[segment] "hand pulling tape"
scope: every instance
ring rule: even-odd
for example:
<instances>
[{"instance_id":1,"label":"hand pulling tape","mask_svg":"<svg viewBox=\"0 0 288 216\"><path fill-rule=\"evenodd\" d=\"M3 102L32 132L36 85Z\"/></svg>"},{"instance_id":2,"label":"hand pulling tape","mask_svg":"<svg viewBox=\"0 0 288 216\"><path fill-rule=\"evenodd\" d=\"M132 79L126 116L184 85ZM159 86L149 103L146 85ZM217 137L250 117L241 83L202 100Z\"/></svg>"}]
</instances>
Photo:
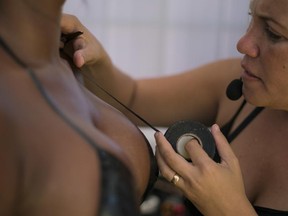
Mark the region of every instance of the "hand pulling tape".
<instances>
[{"instance_id":1,"label":"hand pulling tape","mask_svg":"<svg viewBox=\"0 0 288 216\"><path fill-rule=\"evenodd\" d=\"M188 161L192 161L191 160L188 154L185 149L185 145L192 139L196 139L208 155L209 157L213 159L216 151L214 138L213 137L209 129L204 125L198 122L192 121L179 121L174 124L168 128L164 135L166 138L171 144L174 150Z\"/></svg>"}]
</instances>

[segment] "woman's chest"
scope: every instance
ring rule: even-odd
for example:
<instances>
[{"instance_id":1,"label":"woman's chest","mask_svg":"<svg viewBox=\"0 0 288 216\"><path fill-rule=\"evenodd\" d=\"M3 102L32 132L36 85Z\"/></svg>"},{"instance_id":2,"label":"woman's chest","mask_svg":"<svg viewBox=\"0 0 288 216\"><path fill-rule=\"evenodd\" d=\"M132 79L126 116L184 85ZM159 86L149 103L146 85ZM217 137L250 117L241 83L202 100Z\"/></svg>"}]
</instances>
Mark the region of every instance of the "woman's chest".
<instances>
[{"instance_id":1,"label":"woman's chest","mask_svg":"<svg viewBox=\"0 0 288 216\"><path fill-rule=\"evenodd\" d=\"M256 119L247 126L231 144L234 151L239 160L242 172L247 195L250 200L254 205L270 207L277 209L288 210L288 205L285 200L288 200L288 184L287 180L288 176L288 130L287 121L285 121L285 116L281 113L267 111L263 111Z\"/></svg>"}]
</instances>

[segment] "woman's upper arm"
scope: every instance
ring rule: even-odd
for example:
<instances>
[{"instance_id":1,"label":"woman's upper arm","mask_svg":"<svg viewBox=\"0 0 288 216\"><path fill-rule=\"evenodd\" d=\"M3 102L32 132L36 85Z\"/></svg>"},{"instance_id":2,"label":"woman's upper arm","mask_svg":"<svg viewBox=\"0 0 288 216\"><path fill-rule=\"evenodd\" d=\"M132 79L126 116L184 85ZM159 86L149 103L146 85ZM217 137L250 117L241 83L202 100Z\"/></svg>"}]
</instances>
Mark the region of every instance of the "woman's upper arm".
<instances>
[{"instance_id":1,"label":"woman's upper arm","mask_svg":"<svg viewBox=\"0 0 288 216\"><path fill-rule=\"evenodd\" d=\"M136 94L133 102L132 109L136 111L153 124L156 125L166 126L178 120L189 119L196 120L208 124L215 122L218 114L219 107L226 99L226 88L230 81L240 76L240 59L228 59L211 63L176 75L165 77L161 77L154 79L139 80L137 83Z\"/></svg>"}]
</instances>

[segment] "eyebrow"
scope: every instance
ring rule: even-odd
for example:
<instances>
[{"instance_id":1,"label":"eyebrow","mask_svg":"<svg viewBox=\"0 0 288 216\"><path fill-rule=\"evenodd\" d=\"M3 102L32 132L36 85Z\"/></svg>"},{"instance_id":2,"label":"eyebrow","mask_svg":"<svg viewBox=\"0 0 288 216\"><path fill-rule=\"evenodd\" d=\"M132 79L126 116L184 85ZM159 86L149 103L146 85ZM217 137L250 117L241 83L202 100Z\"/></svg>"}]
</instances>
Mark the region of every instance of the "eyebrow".
<instances>
[{"instance_id":1,"label":"eyebrow","mask_svg":"<svg viewBox=\"0 0 288 216\"><path fill-rule=\"evenodd\" d=\"M270 22L269 21L274 23L281 27L282 28L287 30L287 26L284 25L271 17L266 15L257 14L258 17L262 19L266 22Z\"/></svg>"},{"instance_id":2,"label":"eyebrow","mask_svg":"<svg viewBox=\"0 0 288 216\"><path fill-rule=\"evenodd\" d=\"M249 4L249 10L252 11L252 7L254 6L255 1L253 0L251 0Z\"/></svg>"},{"instance_id":3,"label":"eyebrow","mask_svg":"<svg viewBox=\"0 0 288 216\"><path fill-rule=\"evenodd\" d=\"M286 29L287 29L287 26L286 26L273 18L273 17L263 14L259 13L255 13L256 9L254 8L256 8L255 4L255 0L251 0L250 2L249 9L252 16L255 15L257 16L266 22L270 22L269 21L274 23L281 27L281 28Z\"/></svg>"}]
</instances>

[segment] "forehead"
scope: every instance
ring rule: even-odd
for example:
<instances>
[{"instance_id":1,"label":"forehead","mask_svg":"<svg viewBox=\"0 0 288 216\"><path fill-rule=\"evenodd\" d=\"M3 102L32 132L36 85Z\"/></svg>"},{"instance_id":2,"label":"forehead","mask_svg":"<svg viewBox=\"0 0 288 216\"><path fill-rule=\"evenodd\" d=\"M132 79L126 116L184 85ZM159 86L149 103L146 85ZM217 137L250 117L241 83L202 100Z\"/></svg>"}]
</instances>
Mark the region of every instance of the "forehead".
<instances>
[{"instance_id":1,"label":"forehead","mask_svg":"<svg viewBox=\"0 0 288 216\"><path fill-rule=\"evenodd\" d=\"M287 29L288 29L288 0L251 0L250 5L250 9L252 13L256 16L257 16L269 19L274 21Z\"/></svg>"},{"instance_id":2,"label":"forehead","mask_svg":"<svg viewBox=\"0 0 288 216\"><path fill-rule=\"evenodd\" d=\"M288 0L251 0L250 4L250 8L252 11L253 12L267 15L275 17L280 17L283 19L287 18L286 19L286 22L288 22Z\"/></svg>"}]
</instances>

